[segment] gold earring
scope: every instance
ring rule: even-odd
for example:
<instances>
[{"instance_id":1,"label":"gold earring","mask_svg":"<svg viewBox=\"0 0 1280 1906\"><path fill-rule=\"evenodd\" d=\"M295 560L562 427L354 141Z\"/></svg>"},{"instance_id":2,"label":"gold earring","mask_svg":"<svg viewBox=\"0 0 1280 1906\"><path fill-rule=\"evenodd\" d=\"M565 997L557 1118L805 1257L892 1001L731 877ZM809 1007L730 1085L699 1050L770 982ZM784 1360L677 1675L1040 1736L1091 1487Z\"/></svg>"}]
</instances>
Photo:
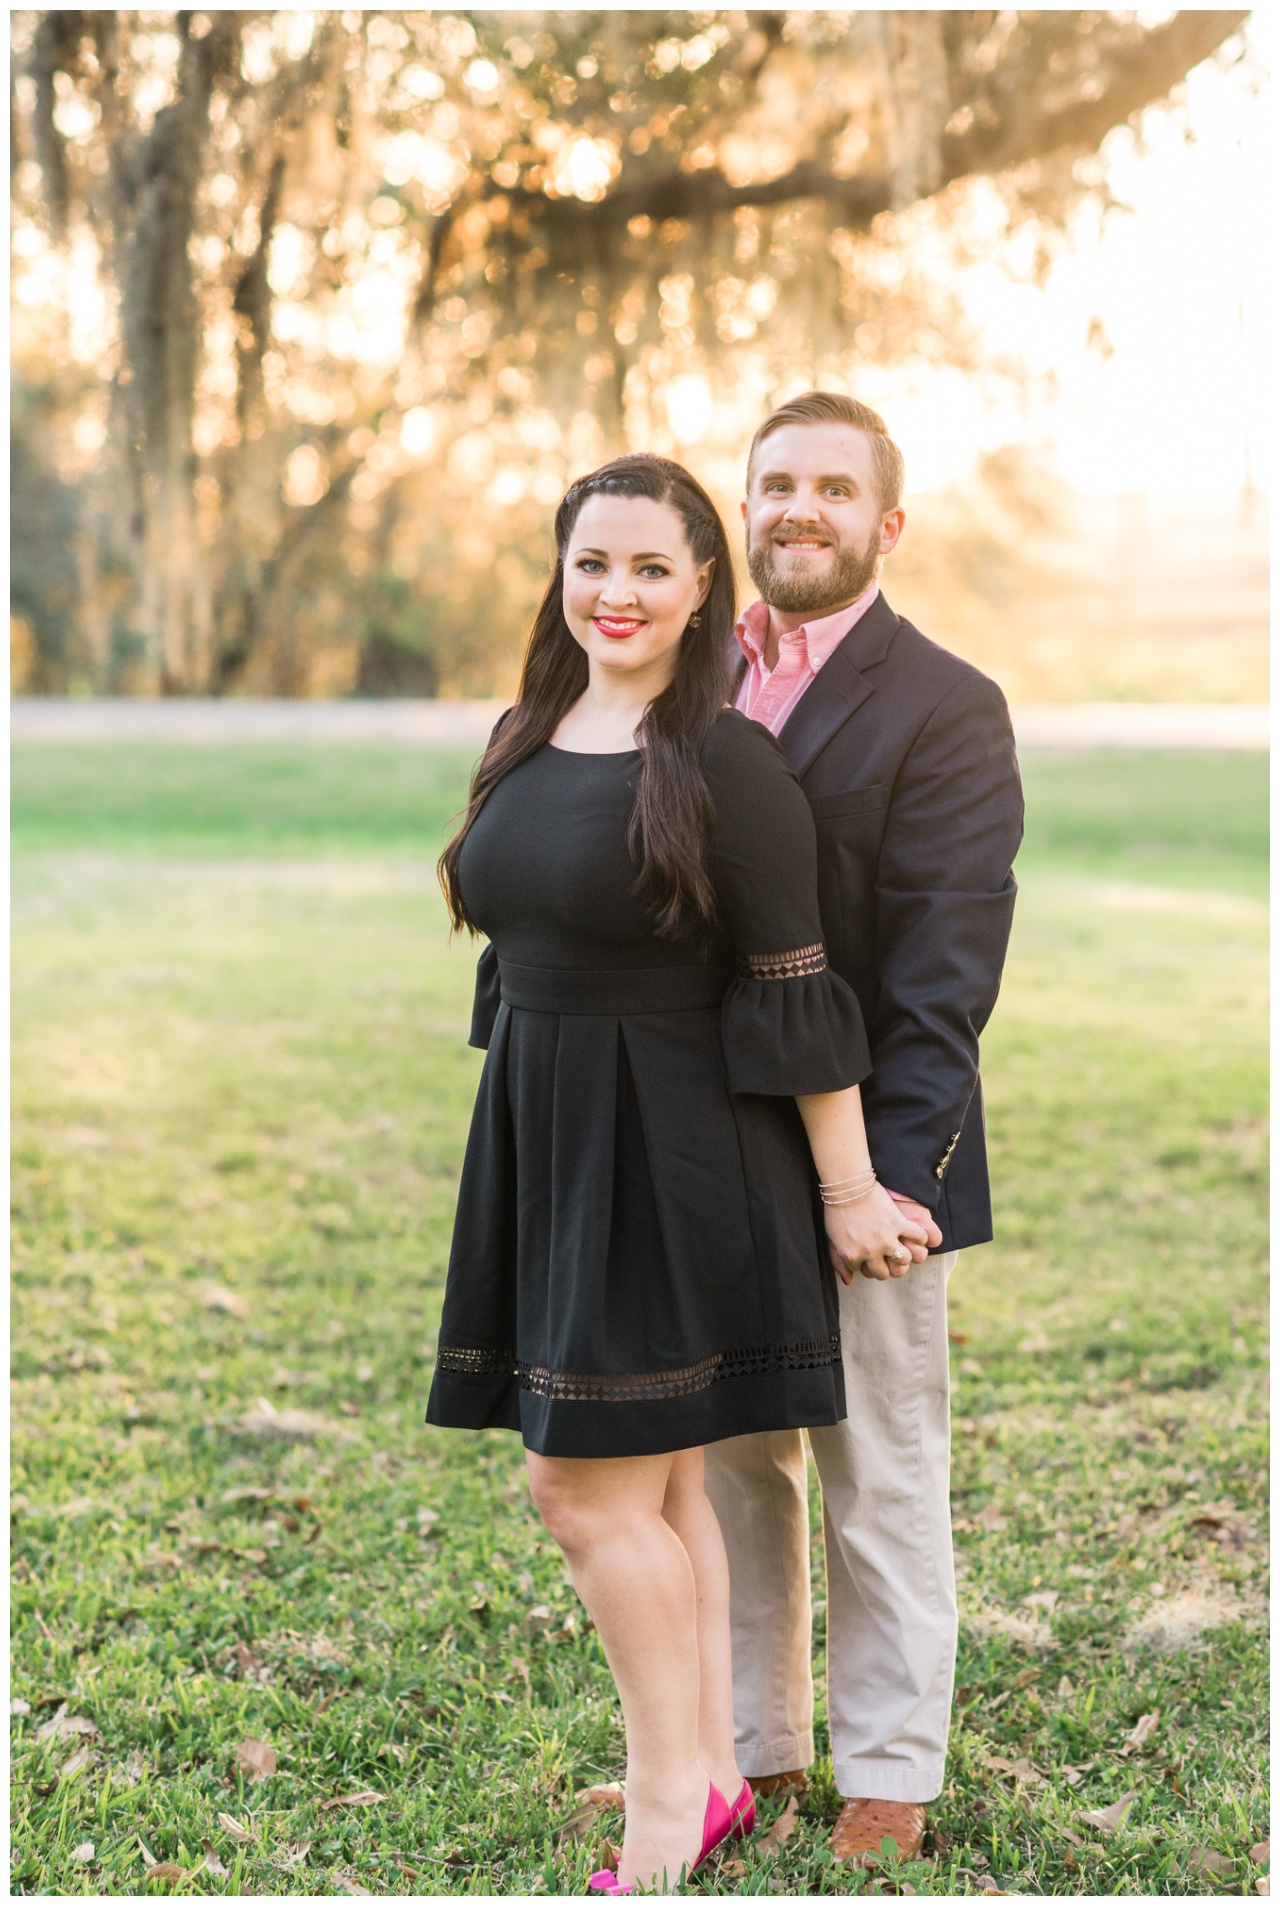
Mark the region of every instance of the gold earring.
<instances>
[{"instance_id":1,"label":"gold earring","mask_svg":"<svg viewBox=\"0 0 1280 1906\"><path fill-rule=\"evenodd\" d=\"M687 626L696 628L701 625L701 613L696 611L688 617Z\"/></svg>"}]
</instances>

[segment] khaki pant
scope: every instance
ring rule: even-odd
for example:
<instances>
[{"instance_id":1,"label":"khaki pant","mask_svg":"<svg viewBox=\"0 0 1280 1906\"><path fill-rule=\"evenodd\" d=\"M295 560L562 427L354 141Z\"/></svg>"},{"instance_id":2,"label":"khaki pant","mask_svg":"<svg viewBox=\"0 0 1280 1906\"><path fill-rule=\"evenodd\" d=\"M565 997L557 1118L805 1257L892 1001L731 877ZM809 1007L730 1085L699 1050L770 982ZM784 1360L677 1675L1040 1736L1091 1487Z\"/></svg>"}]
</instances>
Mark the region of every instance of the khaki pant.
<instances>
[{"instance_id":1,"label":"khaki pant","mask_svg":"<svg viewBox=\"0 0 1280 1906\"><path fill-rule=\"evenodd\" d=\"M950 1443L946 1289L957 1253L932 1257L897 1280L876 1283L859 1276L840 1292L848 1416L844 1423L808 1432L823 1491L828 1605L828 1710L836 1783L843 1796L925 1802L942 1791L953 1682L957 1621L950 1521ZM814 1757L807 1471L802 1432L781 1430L729 1439L707 1449L707 1488L724 1531L730 1566L735 1709L739 1764L754 1777L807 1766Z\"/></svg>"}]
</instances>

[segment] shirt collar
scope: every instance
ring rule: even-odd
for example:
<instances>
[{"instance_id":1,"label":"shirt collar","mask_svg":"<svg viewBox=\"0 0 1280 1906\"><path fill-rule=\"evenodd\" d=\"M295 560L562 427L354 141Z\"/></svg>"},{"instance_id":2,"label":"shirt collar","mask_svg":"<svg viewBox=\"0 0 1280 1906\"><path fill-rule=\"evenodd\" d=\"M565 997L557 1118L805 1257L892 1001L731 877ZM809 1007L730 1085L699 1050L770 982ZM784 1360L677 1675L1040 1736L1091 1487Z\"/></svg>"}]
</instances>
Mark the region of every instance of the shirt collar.
<instances>
[{"instance_id":1,"label":"shirt collar","mask_svg":"<svg viewBox=\"0 0 1280 1906\"><path fill-rule=\"evenodd\" d=\"M810 668L816 674L852 628L870 608L879 594L879 580L873 582L853 603L831 614L811 619L794 632L794 637L803 638ZM757 599L748 606L735 626L735 634L749 664L762 662L769 621L769 607L762 599Z\"/></svg>"}]
</instances>

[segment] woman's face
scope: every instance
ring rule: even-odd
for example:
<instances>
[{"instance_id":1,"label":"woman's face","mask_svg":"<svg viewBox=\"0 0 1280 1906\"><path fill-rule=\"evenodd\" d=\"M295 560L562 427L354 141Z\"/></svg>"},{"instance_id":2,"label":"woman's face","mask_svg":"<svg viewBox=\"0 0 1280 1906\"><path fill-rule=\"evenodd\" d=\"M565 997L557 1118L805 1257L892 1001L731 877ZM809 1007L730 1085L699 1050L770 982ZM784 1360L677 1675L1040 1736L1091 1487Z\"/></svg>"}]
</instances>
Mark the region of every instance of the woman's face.
<instances>
[{"instance_id":1,"label":"woman's face","mask_svg":"<svg viewBox=\"0 0 1280 1906\"><path fill-rule=\"evenodd\" d=\"M665 668L668 680L688 618L702 605L710 586L715 561L695 564L681 517L672 506L649 499L600 495L589 498L580 511L565 555L563 605L568 627L593 664L616 674Z\"/></svg>"}]
</instances>

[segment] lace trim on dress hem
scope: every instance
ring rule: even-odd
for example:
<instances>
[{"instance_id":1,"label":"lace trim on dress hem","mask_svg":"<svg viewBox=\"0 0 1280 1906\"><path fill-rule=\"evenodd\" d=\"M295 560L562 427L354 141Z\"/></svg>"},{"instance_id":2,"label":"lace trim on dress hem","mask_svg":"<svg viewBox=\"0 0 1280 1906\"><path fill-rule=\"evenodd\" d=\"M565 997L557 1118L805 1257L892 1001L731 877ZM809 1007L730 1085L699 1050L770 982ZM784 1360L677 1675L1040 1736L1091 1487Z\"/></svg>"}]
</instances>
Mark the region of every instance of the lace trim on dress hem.
<instances>
[{"instance_id":1,"label":"lace trim on dress hem","mask_svg":"<svg viewBox=\"0 0 1280 1906\"><path fill-rule=\"evenodd\" d=\"M725 1378L788 1370L828 1368L841 1360L841 1339L838 1334L771 1348L755 1348L716 1353L684 1368L664 1372L612 1374L559 1371L518 1359L512 1350L440 1345L437 1355L437 1369L470 1376L517 1376L521 1387L542 1398L559 1401L625 1402L656 1400L696 1394Z\"/></svg>"},{"instance_id":2,"label":"lace trim on dress hem","mask_svg":"<svg viewBox=\"0 0 1280 1906\"><path fill-rule=\"evenodd\" d=\"M744 957L740 965L746 977L759 980L779 980L816 975L826 971L828 964L824 942L818 942L808 946L782 953L752 954Z\"/></svg>"}]
</instances>

